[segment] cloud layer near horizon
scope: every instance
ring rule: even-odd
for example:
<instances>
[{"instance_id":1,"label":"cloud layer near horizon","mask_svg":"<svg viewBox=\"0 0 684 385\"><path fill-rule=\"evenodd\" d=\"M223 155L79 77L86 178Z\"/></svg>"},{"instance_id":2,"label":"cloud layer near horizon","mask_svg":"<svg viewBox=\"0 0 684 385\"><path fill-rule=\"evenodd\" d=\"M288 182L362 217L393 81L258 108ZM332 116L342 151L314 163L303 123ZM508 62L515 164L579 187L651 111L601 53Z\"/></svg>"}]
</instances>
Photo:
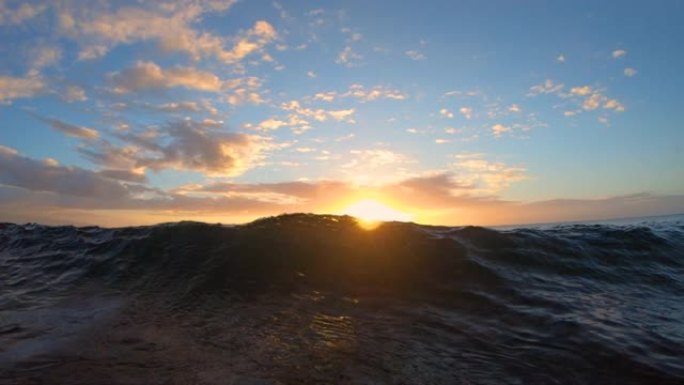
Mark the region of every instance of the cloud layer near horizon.
<instances>
[{"instance_id":1,"label":"cloud layer near horizon","mask_svg":"<svg viewBox=\"0 0 684 385\"><path fill-rule=\"evenodd\" d=\"M339 213L345 204L350 204L359 199L373 197L414 213L418 222L451 225L479 224L484 225L538 223L554 221L561 216L565 220L598 219L613 217L619 212L624 217L671 213L672 207L684 208L684 196L660 196L645 194L610 197L599 199L554 200L523 203L502 200L493 196L472 195L479 187L475 184L458 183L460 176L453 173L443 173L405 179L392 183L369 186L335 181L264 183L259 184L218 182L205 185L186 185L170 190L148 188L141 174L130 174L120 170L92 171L75 167L62 166L51 160L37 160L26 157L11 148L0 146L0 208L9 220L32 221L53 224L71 223L116 226L139 224L150 224L186 218L213 220L224 218L235 218L239 222L287 212ZM103 215L113 211L121 214Z\"/></svg>"}]
</instances>

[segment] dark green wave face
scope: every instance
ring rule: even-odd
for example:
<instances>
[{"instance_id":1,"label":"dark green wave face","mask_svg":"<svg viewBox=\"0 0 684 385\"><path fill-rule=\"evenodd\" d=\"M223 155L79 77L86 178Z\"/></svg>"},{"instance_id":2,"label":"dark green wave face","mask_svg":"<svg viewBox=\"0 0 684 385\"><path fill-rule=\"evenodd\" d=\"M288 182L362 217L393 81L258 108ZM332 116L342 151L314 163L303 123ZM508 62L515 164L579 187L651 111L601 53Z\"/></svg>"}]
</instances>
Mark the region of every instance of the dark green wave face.
<instances>
[{"instance_id":1,"label":"dark green wave face","mask_svg":"<svg viewBox=\"0 0 684 385\"><path fill-rule=\"evenodd\" d=\"M186 222L148 227L110 229L1 224L0 232L0 383L206 383L285 384L304 383L507 384L681 383L684 379L683 363L684 224L675 221L634 225L574 225L501 231L475 227L455 228L422 226L408 223L385 223L368 232L354 218L297 214L263 219L240 227Z\"/></svg>"}]
</instances>

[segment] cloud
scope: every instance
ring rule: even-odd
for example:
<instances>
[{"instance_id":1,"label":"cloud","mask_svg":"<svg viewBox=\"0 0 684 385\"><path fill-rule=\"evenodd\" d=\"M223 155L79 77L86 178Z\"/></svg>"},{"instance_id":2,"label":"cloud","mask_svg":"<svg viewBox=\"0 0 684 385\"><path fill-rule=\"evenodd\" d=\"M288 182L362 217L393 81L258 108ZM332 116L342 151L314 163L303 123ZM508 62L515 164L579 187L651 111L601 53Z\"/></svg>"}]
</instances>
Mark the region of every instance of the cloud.
<instances>
[{"instance_id":1,"label":"cloud","mask_svg":"<svg viewBox=\"0 0 684 385\"><path fill-rule=\"evenodd\" d=\"M625 68L624 71L624 75L628 77L632 77L636 75L637 74L637 70L633 68Z\"/></svg>"},{"instance_id":2,"label":"cloud","mask_svg":"<svg viewBox=\"0 0 684 385\"><path fill-rule=\"evenodd\" d=\"M587 98L586 98L582 104L582 108L589 111L594 110L600 106L602 97L601 94L597 93L593 93L592 95Z\"/></svg>"},{"instance_id":3,"label":"cloud","mask_svg":"<svg viewBox=\"0 0 684 385\"><path fill-rule=\"evenodd\" d=\"M525 168L486 159L484 154L455 154L449 170L408 177L386 183L366 185L337 180L293 181L274 183L232 183L213 181L203 184L189 184L166 190L153 189L127 180L139 178L124 170L104 170L96 172L23 157L14 149L0 146L0 211L6 220L44 222L59 224L79 222L113 226L156 223L184 218L238 222L285 212L333 212L341 203L377 197L416 214L419 222L449 225L480 225L538 223L562 220L583 220L664 214L684 211L684 195L660 196L649 194L637 194L596 199L554 200L531 202L504 201L493 194L528 178Z\"/></svg>"},{"instance_id":4,"label":"cloud","mask_svg":"<svg viewBox=\"0 0 684 385\"><path fill-rule=\"evenodd\" d=\"M107 46L101 45L89 45L89 46L82 48L78 55L78 60L85 61L89 60L93 60L106 55L109 49Z\"/></svg>"},{"instance_id":5,"label":"cloud","mask_svg":"<svg viewBox=\"0 0 684 385\"><path fill-rule=\"evenodd\" d=\"M375 86L369 89L360 84L352 84L344 93L339 93L335 91L321 92L314 95L313 100L318 100L327 102L331 102L339 98L354 98L362 102L368 102L381 99L398 100L405 100L407 95L398 90L389 88L382 86Z\"/></svg>"},{"instance_id":6,"label":"cloud","mask_svg":"<svg viewBox=\"0 0 684 385\"><path fill-rule=\"evenodd\" d=\"M473 110L471 107L461 107L459 110L459 111L465 118L469 120L472 118Z\"/></svg>"},{"instance_id":7,"label":"cloud","mask_svg":"<svg viewBox=\"0 0 684 385\"><path fill-rule=\"evenodd\" d=\"M231 50L225 51L214 49L217 51L216 56L220 59L227 63L235 63L240 61L252 53L260 51L263 47L272 41L277 38L277 33L272 25L265 21L261 20L256 22L253 28L249 30L236 42ZM263 56L267 58L271 56Z\"/></svg>"},{"instance_id":8,"label":"cloud","mask_svg":"<svg viewBox=\"0 0 684 385\"><path fill-rule=\"evenodd\" d=\"M52 162L42 162L22 156L16 150L0 145L0 185L5 185L17 187L33 191L41 191L87 198L97 198L111 200L121 199L129 196L129 190L123 185L97 174L95 172L75 167L69 167L61 166Z\"/></svg>"},{"instance_id":9,"label":"cloud","mask_svg":"<svg viewBox=\"0 0 684 385\"><path fill-rule=\"evenodd\" d=\"M491 127L492 132L495 137L498 138L503 134L512 131L511 127L505 126L503 124L497 123Z\"/></svg>"},{"instance_id":10,"label":"cloud","mask_svg":"<svg viewBox=\"0 0 684 385\"><path fill-rule=\"evenodd\" d=\"M59 47L43 45L30 50L30 66L33 71L37 71L45 67L52 66L56 64L61 60L62 56L62 51Z\"/></svg>"},{"instance_id":11,"label":"cloud","mask_svg":"<svg viewBox=\"0 0 684 385\"><path fill-rule=\"evenodd\" d=\"M154 41L162 51L185 53L195 60L210 56L228 64L237 64L250 54L262 51L265 46L277 38L277 33L274 27L264 20L257 21L252 28L240 32L232 38L226 38L192 28L194 24L200 22L204 13L225 12L236 1L215 2L217 1L199 1L190 2L164 3L151 2L140 6L126 6L111 10L95 5L81 9L62 7L59 12L59 19L62 33L74 39L81 44L80 60L94 59L104 55L113 47L123 44L133 44L139 42Z\"/></svg>"},{"instance_id":12,"label":"cloud","mask_svg":"<svg viewBox=\"0 0 684 385\"><path fill-rule=\"evenodd\" d=\"M304 118L311 118L317 121L322 122L326 121L331 118L338 121L345 121L349 123L354 123L355 108L348 109L336 110L315 109L303 107L298 100L293 100L286 103L282 103L280 107L281 109L292 113L289 118L290 122L290 125L300 125L304 124L309 125Z\"/></svg>"},{"instance_id":13,"label":"cloud","mask_svg":"<svg viewBox=\"0 0 684 385\"><path fill-rule=\"evenodd\" d=\"M19 98L27 98L35 96L45 91L46 86L42 79L35 77L20 78L7 76L0 76L0 103L6 103Z\"/></svg>"},{"instance_id":14,"label":"cloud","mask_svg":"<svg viewBox=\"0 0 684 385\"><path fill-rule=\"evenodd\" d=\"M354 51L351 46L346 46L343 50L339 52L335 62L349 67L357 66L359 61L363 59L361 55L355 52Z\"/></svg>"},{"instance_id":15,"label":"cloud","mask_svg":"<svg viewBox=\"0 0 684 385\"><path fill-rule=\"evenodd\" d=\"M88 159L107 168L124 169L151 169L157 171L169 169L201 172L210 177L222 177L237 176L255 166L268 146L265 138L251 135L219 132L212 129L215 125L211 122L187 120L167 124L162 130L139 134L120 134L119 139L125 142L126 146L120 147L114 146L107 142L101 142L98 147L84 148L79 149Z\"/></svg>"},{"instance_id":16,"label":"cloud","mask_svg":"<svg viewBox=\"0 0 684 385\"><path fill-rule=\"evenodd\" d=\"M558 62L563 63L566 61L565 55L564 54L560 54L556 59Z\"/></svg>"},{"instance_id":17,"label":"cloud","mask_svg":"<svg viewBox=\"0 0 684 385\"><path fill-rule=\"evenodd\" d=\"M426 58L426 56L420 52L416 50L409 50L405 52L405 54L406 56L415 61L419 61L427 59Z\"/></svg>"},{"instance_id":18,"label":"cloud","mask_svg":"<svg viewBox=\"0 0 684 385\"><path fill-rule=\"evenodd\" d=\"M168 112L199 112L203 110L203 107L198 103L194 101L183 101L179 102L172 102L154 106L149 106L150 108L161 111Z\"/></svg>"},{"instance_id":19,"label":"cloud","mask_svg":"<svg viewBox=\"0 0 684 385\"><path fill-rule=\"evenodd\" d=\"M288 122L272 118L267 119L261 122L257 125L257 129L262 130L275 130L281 127L289 125Z\"/></svg>"},{"instance_id":20,"label":"cloud","mask_svg":"<svg viewBox=\"0 0 684 385\"><path fill-rule=\"evenodd\" d=\"M614 110L618 112L622 112L625 111L625 107L618 101L614 99L610 99L606 100L603 106L604 109L610 109Z\"/></svg>"},{"instance_id":21,"label":"cloud","mask_svg":"<svg viewBox=\"0 0 684 385\"><path fill-rule=\"evenodd\" d=\"M361 150L350 150L349 153L352 159L340 167L350 169L356 169L360 167L367 169L377 168L390 165L396 165L409 163L410 159L405 155L386 149L365 149Z\"/></svg>"},{"instance_id":22,"label":"cloud","mask_svg":"<svg viewBox=\"0 0 684 385\"><path fill-rule=\"evenodd\" d=\"M586 86L579 87L575 87L571 88L570 93L574 95L584 96L588 95L592 93L592 88L589 86L584 85Z\"/></svg>"},{"instance_id":23,"label":"cloud","mask_svg":"<svg viewBox=\"0 0 684 385\"><path fill-rule=\"evenodd\" d=\"M620 102L615 99L610 99L604 95L597 91L593 91L589 97L585 98L582 104L582 109L589 111L595 110L602 106L604 109L608 109L613 110L617 112L624 112L625 108Z\"/></svg>"},{"instance_id":24,"label":"cloud","mask_svg":"<svg viewBox=\"0 0 684 385\"><path fill-rule=\"evenodd\" d=\"M340 95L342 97L352 97L364 102L380 99L403 100L407 97L404 93L395 89L391 89L381 86L375 86L370 89L366 89L363 85L357 84L353 84L349 87L348 91Z\"/></svg>"},{"instance_id":25,"label":"cloud","mask_svg":"<svg viewBox=\"0 0 684 385\"><path fill-rule=\"evenodd\" d=\"M104 169L106 170L97 171L96 174L105 178L136 183L144 183L148 181L144 173L144 170L136 170L114 169Z\"/></svg>"},{"instance_id":26,"label":"cloud","mask_svg":"<svg viewBox=\"0 0 684 385\"><path fill-rule=\"evenodd\" d=\"M480 96L482 97L484 96L481 92L477 91L467 91L453 90L447 92L442 96L447 97L456 97L467 98Z\"/></svg>"},{"instance_id":27,"label":"cloud","mask_svg":"<svg viewBox=\"0 0 684 385\"><path fill-rule=\"evenodd\" d=\"M11 9L7 7L7 3L3 2L0 2L0 25L19 25L38 16L47 9L47 4L36 4L22 3L17 9Z\"/></svg>"},{"instance_id":28,"label":"cloud","mask_svg":"<svg viewBox=\"0 0 684 385\"><path fill-rule=\"evenodd\" d=\"M477 153L461 153L453 156L453 160L452 167L459 183L463 185L471 186L474 190L482 194L490 194L498 192L510 186L511 184L528 179L527 171L524 167L516 166L510 166L502 162L493 162L486 159L485 154Z\"/></svg>"},{"instance_id":29,"label":"cloud","mask_svg":"<svg viewBox=\"0 0 684 385\"><path fill-rule=\"evenodd\" d=\"M327 111L328 115L332 117L334 120L341 121L353 121L353 119L351 119L355 113L355 109L351 108L352 109L337 110L333 110Z\"/></svg>"},{"instance_id":30,"label":"cloud","mask_svg":"<svg viewBox=\"0 0 684 385\"><path fill-rule=\"evenodd\" d=\"M314 79L318 76L317 75L314 71L307 71L307 77L312 78L310 79Z\"/></svg>"},{"instance_id":31,"label":"cloud","mask_svg":"<svg viewBox=\"0 0 684 385\"><path fill-rule=\"evenodd\" d=\"M522 111L521 107L520 106L516 104L512 104L508 109L508 111L514 113L518 113Z\"/></svg>"},{"instance_id":32,"label":"cloud","mask_svg":"<svg viewBox=\"0 0 684 385\"><path fill-rule=\"evenodd\" d=\"M38 118L46 123L51 127L56 130L61 132L66 135L83 139L92 140L98 138L99 134L97 130L90 128L75 125L64 122L60 120L50 118L38 117Z\"/></svg>"},{"instance_id":33,"label":"cloud","mask_svg":"<svg viewBox=\"0 0 684 385\"><path fill-rule=\"evenodd\" d=\"M603 90L593 88L590 86L586 85L584 86L572 87L569 93L565 94L559 94L558 96L562 98L568 98L578 103L578 107L586 111L591 111L596 110L601 107L605 109L612 110L616 112L621 112L625 111L625 107L616 99L611 99L603 94ZM582 111L581 110L571 111L564 111L564 116L573 116Z\"/></svg>"},{"instance_id":34,"label":"cloud","mask_svg":"<svg viewBox=\"0 0 684 385\"><path fill-rule=\"evenodd\" d=\"M65 101L70 103L78 101L81 102L88 100L86 93L84 89L78 86L71 85L66 87L66 88L61 95L61 98Z\"/></svg>"},{"instance_id":35,"label":"cloud","mask_svg":"<svg viewBox=\"0 0 684 385\"><path fill-rule=\"evenodd\" d=\"M564 88L564 84L560 83L561 84L555 84L551 79L547 79L545 82L531 87L529 95L534 96L540 94L555 94L559 92Z\"/></svg>"},{"instance_id":36,"label":"cloud","mask_svg":"<svg viewBox=\"0 0 684 385\"><path fill-rule=\"evenodd\" d=\"M450 119L454 117L454 114L447 109L445 108L441 108L439 112L442 117L448 118Z\"/></svg>"},{"instance_id":37,"label":"cloud","mask_svg":"<svg viewBox=\"0 0 684 385\"><path fill-rule=\"evenodd\" d=\"M619 58L624 57L627 53L626 51L622 49L617 49L619 50L614 50L612 53L612 57L615 58Z\"/></svg>"},{"instance_id":38,"label":"cloud","mask_svg":"<svg viewBox=\"0 0 684 385\"><path fill-rule=\"evenodd\" d=\"M119 93L126 93L136 91L182 87L188 89L211 92L217 92L223 89L224 85L220 78L212 73L188 67L176 67L165 70L155 63L139 61L134 67L110 74L110 80L114 87L114 92Z\"/></svg>"}]
</instances>

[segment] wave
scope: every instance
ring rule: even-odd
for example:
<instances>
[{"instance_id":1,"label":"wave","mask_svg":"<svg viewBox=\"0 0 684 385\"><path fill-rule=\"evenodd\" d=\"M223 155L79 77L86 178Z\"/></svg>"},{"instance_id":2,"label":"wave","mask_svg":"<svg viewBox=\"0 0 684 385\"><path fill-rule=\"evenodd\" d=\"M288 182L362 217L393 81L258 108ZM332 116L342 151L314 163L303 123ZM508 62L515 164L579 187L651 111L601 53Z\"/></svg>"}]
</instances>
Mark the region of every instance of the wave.
<instances>
[{"instance_id":1,"label":"wave","mask_svg":"<svg viewBox=\"0 0 684 385\"><path fill-rule=\"evenodd\" d=\"M189 222L115 229L0 224L0 309L5 316L0 321L0 341L11 348L0 349L0 359L10 378L74 380L65 361L79 337L132 333L134 341L149 339L160 351L139 356L138 361L153 360L173 369L170 348L180 340L176 322L198 323L186 329L203 335L209 331L251 341L269 334L268 349L259 350L251 345L221 345L219 337L192 340L193 349L206 352L224 348L207 360L217 362L228 353L271 357L262 363L268 380L290 383L317 382L492 383L679 383L684 380L684 302L684 223L675 221L630 225L561 225L552 227L497 230L479 227L436 227L405 223L386 223L372 231L363 230L352 217L296 214L261 219L246 225L228 226ZM150 337L120 321L138 318L148 327L154 322L158 335ZM91 373L114 373L114 367L99 365L106 359L91 349ZM195 366L168 378L170 382L200 381ZM49 321L62 322L76 312L74 324L83 326L68 332L54 330ZM256 328L246 316L269 318L265 314L280 314ZM307 367L308 359L326 369L287 370L293 365ZM117 351L127 352L140 346L116 340ZM254 375L247 360L240 375ZM39 313L47 322L32 322Z\"/></svg>"}]
</instances>

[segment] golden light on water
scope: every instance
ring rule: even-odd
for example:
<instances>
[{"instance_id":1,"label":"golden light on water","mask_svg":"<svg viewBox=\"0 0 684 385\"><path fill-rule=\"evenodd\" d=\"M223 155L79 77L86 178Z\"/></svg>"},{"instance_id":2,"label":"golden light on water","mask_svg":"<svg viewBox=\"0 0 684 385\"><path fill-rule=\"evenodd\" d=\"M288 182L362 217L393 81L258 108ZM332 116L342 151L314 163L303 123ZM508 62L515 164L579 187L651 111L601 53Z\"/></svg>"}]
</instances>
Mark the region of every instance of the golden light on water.
<instances>
[{"instance_id":1,"label":"golden light on water","mask_svg":"<svg viewBox=\"0 0 684 385\"><path fill-rule=\"evenodd\" d=\"M374 200L366 199L355 203L345 208L342 212L342 214L353 216L359 220L359 225L366 230L372 230L378 227L382 222L389 221L411 221L413 216L407 213L400 211Z\"/></svg>"}]
</instances>

